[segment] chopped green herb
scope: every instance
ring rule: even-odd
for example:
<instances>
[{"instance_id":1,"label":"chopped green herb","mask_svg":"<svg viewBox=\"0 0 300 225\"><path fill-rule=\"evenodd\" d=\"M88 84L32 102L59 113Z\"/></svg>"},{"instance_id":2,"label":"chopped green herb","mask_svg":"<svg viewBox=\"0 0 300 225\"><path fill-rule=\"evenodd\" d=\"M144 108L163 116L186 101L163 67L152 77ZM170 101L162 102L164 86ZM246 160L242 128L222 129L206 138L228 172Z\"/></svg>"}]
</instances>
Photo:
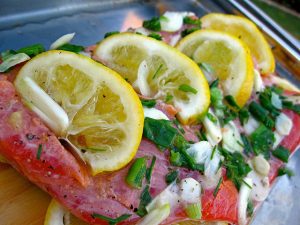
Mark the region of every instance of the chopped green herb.
<instances>
[{"instance_id":1,"label":"chopped green herb","mask_svg":"<svg viewBox=\"0 0 300 225\"><path fill-rule=\"evenodd\" d=\"M152 141L156 144L166 148L168 148L173 145L172 144L175 138L178 134L178 133L177 129L173 127L171 121L165 120L157 120L147 117L146 117L144 121L144 129L143 133L144 137L145 137Z\"/></svg>"},{"instance_id":2,"label":"chopped green herb","mask_svg":"<svg viewBox=\"0 0 300 225\"><path fill-rule=\"evenodd\" d=\"M105 33L104 38L106 38L115 34L119 34L121 32L117 31L113 31Z\"/></svg>"},{"instance_id":3,"label":"chopped green herb","mask_svg":"<svg viewBox=\"0 0 300 225\"><path fill-rule=\"evenodd\" d=\"M152 77L152 79L155 79L159 73L163 66L163 64L160 64L156 71L155 72Z\"/></svg>"},{"instance_id":4,"label":"chopped green herb","mask_svg":"<svg viewBox=\"0 0 300 225\"><path fill-rule=\"evenodd\" d=\"M42 144L39 144L36 157L38 161L39 160L40 160L41 155L42 151Z\"/></svg>"},{"instance_id":5,"label":"chopped green herb","mask_svg":"<svg viewBox=\"0 0 300 225\"><path fill-rule=\"evenodd\" d=\"M154 107L156 104L156 100L154 99L146 100L148 99L141 99L141 102L143 106L150 108Z\"/></svg>"},{"instance_id":6,"label":"chopped green herb","mask_svg":"<svg viewBox=\"0 0 300 225\"><path fill-rule=\"evenodd\" d=\"M173 121L175 125L182 134L186 133L185 132L185 131L182 127L177 118L176 117Z\"/></svg>"},{"instance_id":7,"label":"chopped green herb","mask_svg":"<svg viewBox=\"0 0 300 225\"><path fill-rule=\"evenodd\" d=\"M224 112L223 110L224 114L223 124L226 124L231 121L235 119L236 117L237 119L238 113L232 110L229 107L225 107Z\"/></svg>"},{"instance_id":8,"label":"chopped green herb","mask_svg":"<svg viewBox=\"0 0 300 225\"><path fill-rule=\"evenodd\" d=\"M44 49L43 45L39 44L33 44L35 45L31 45L26 47L21 48L15 52L18 53L24 53L29 56L32 57L37 55L45 51L45 47Z\"/></svg>"},{"instance_id":9,"label":"chopped green herb","mask_svg":"<svg viewBox=\"0 0 300 225\"><path fill-rule=\"evenodd\" d=\"M167 103L170 102L173 98L173 96L172 95L168 93L165 99L166 104Z\"/></svg>"},{"instance_id":10,"label":"chopped green herb","mask_svg":"<svg viewBox=\"0 0 300 225\"><path fill-rule=\"evenodd\" d=\"M275 117L279 115L280 114L280 110L275 107L272 103L272 99L271 101L272 95L272 89L268 87L264 89L264 91L260 93L259 98L261 104L265 109L269 111L271 115Z\"/></svg>"},{"instance_id":11,"label":"chopped green herb","mask_svg":"<svg viewBox=\"0 0 300 225\"><path fill-rule=\"evenodd\" d=\"M172 122L167 120L156 120L151 118L145 117L143 136L154 142L154 143L163 147L171 150L170 163L171 161L172 165L182 166L192 170L196 170L203 171L203 165L196 164L195 159L188 154L186 150L188 149L190 145L180 133L177 129L173 127Z\"/></svg>"},{"instance_id":12,"label":"chopped green herb","mask_svg":"<svg viewBox=\"0 0 300 225\"><path fill-rule=\"evenodd\" d=\"M247 206L247 216L250 217L253 215L254 210L254 206L252 201L250 200L249 199Z\"/></svg>"},{"instance_id":13,"label":"chopped green herb","mask_svg":"<svg viewBox=\"0 0 300 225\"><path fill-rule=\"evenodd\" d=\"M145 216L147 213L146 207L152 200L152 198L149 191L149 185L146 185L146 186L143 190L140 197L141 200L140 201L138 209L136 213L141 217Z\"/></svg>"},{"instance_id":14,"label":"chopped green herb","mask_svg":"<svg viewBox=\"0 0 300 225\"><path fill-rule=\"evenodd\" d=\"M217 123L217 118L215 116L208 112L206 115L208 119L214 123Z\"/></svg>"},{"instance_id":15,"label":"chopped green herb","mask_svg":"<svg viewBox=\"0 0 300 225\"><path fill-rule=\"evenodd\" d=\"M283 89L280 87L276 86L272 85L274 86L269 87L273 92L279 95L283 94Z\"/></svg>"},{"instance_id":16,"label":"chopped green herb","mask_svg":"<svg viewBox=\"0 0 300 225\"><path fill-rule=\"evenodd\" d=\"M282 167L278 169L278 176L280 176L287 175L290 179L290 177L294 176L294 172L288 168L284 167Z\"/></svg>"},{"instance_id":17,"label":"chopped green herb","mask_svg":"<svg viewBox=\"0 0 300 225\"><path fill-rule=\"evenodd\" d=\"M219 180L217 185L213 193L213 196L216 197L220 188L220 186L223 181L223 177L222 176Z\"/></svg>"},{"instance_id":18,"label":"chopped green herb","mask_svg":"<svg viewBox=\"0 0 300 225\"><path fill-rule=\"evenodd\" d=\"M149 20L145 20L143 23L143 27L148 29L151 30L156 31L160 31L161 29L161 27L160 18L156 17L153 17L153 18Z\"/></svg>"},{"instance_id":19,"label":"chopped green herb","mask_svg":"<svg viewBox=\"0 0 300 225\"><path fill-rule=\"evenodd\" d=\"M196 133L200 141L202 140L203 141L207 141L208 140L203 129L200 129L199 133Z\"/></svg>"},{"instance_id":20,"label":"chopped green herb","mask_svg":"<svg viewBox=\"0 0 300 225\"><path fill-rule=\"evenodd\" d=\"M128 172L126 179L127 184L135 188L141 188L143 179L146 173L146 168L147 162L146 158L142 157L143 158L137 158L133 164L131 166Z\"/></svg>"},{"instance_id":21,"label":"chopped green herb","mask_svg":"<svg viewBox=\"0 0 300 225\"><path fill-rule=\"evenodd\" d=\"M250 116L250 115L247 108L243 107L245 108L242 108L239 112L239 119L241 124L244 125L247 123Z\"/></svg>"},{"instance_id":22,"label":"chopped green herb","mask_svg":"<svg viewBox=\"0 0 300 225\"><path fill-rule=\"evenodd\" d=\"M214 157L215 153L217 150L217 145L215 146L214 147L210 157L211 161Z\"/></svg>"},{"instance_id":23,"label":"chopped green herb","mask_svg":"<svg viewBox=\"0 0 300 225\"><path fill-rule=\"evenodd\" d=\"M84 50L84 47L83 46L75 45L67 43L68 44L65 44L57 48L59 50L63 50L72 52L77 53L78 53Z\"/></svg>"},{"instance_id":24,"label":"chopped green herb","mask_svg":"<svg viewBox=\"0 0 300 225\"><path fill-rule=\"evenodd\" d=\"M109 224L110 225L116 225L118 223L127 219L132 215L129 214L124 214L119 217L115 218L116 219L112 218L102 215L95 213L94 212L91 216L94 218L96 218L107 221Z\"/></svg>"},{"instance_id":25,"label":"chopped green herb","mask_svg":"<svg viewBox=\"0 0 300 225\"><path fill-rule=\"evenodd\" d=\"M188 28L190 29L186 29L181 32L181 36L182 38L200 29L198 28Z\"/></svg>"},{"instance_id":26,"label":"chopped green herb","mask_svg":"<svg viewBox=\"0 0 300 225\"><path fill-rule=\"evenodd\" d=\"M228 178L228 179L232 180L235 185L237 188L239 190L244 178L251 170L250 166L247 164L242 154L238 152L230 153L230 152L226 150L221 148L220 152L224 157L223 165L225 166L226 170L226 174Z\"/></svg>"},{"instance_id":27,"label":"chopped green herb","mask_svg":"<svg viewBox=\"0 0 300 225\"><path fill-rule=\"evenodd\" d=\"M187 16L183 18L183 23L185 24L196 25L200 27L201 27L201 20L199 19L194 19L188 16Z\"/></svg>"},{"instance_id":28,"label":"chopped green herb","mask_svg":"<svg viewBox=\"0 0 300 225\"><path fill-rule=\"evenodd\" d=\"M156 33L152 32L154 33L151 33L147 36L153 38L160 41L162 40L162 36L160 34Z\"/></svg>"},{"instance_id":29,"label":"chopped green herb","mask_svg":"<svg viewBox=\"0 0 300 225\"><path fill-rule=\"evenodd\" d=\"M213 81L210 85L210 89L214 88L218 88L219 83L219 79L217 79Z\"/></svg>"},{"instance_id":30,"label":"chopped green herb","mask_svg":"<svg viewBox=\"0 0 300 225\"><path fill-rule=\"evenodd\" d=\"M257 155L261 153L267 160L270 156L270 150L272 146L275 141L274 133L272 131L262 124L251 134L250 139L250 141L252 145L253 149L253 152Z\"/></svg>"},{"instance_id":31,"label":"chopped green herb","mask_svg":"<svg viewBox=\"0 0 300 225\"><path fill-rule=\"evenodd\" d=\"M182 162L183 160L179 152L171 151L170 160L171 164L175 166L180 166L178 167L182 166Z\"/></svg>"},{"instance_id":32,"label":"chopped green herb","mask_svg":"<svg viewBox=\"0 0 300 225\"><path fill-rule=\"evenodd\" d=\"M190 86L191 85L185 84L181 84L178 89L179 90L185 92L189 92L195 94L197 94L197 90Z\"/></svg>"},{"instance_id":33,"label":"chopped green herb","mask_svg":"<svg viewBox=\"0 0 300 225\"><path fill-rule=\"evenodd\" d=\"M151 162L150 166L151 167L147 168L146 173L146 179L149 185L150 183L152 174L156 160L156 156L153 156Z\"/></svg>"},{"instance_id":34,"label":"chopped green herb","mask_svg":"<svg viewBox=\"0 0 300 225\"><path fill-rule=\"evenodd\" d=\"M249 154L253 152L252 147L249 140L248 139L244 134L241 134L241 138L243 143L243 147L245 152L248 157L249 155Z\"/></svg>"},{"instance_id":35,"label":"chopped green herb","mask_svg":"<svg viewBox=\"0 0 300 225\"><path fill-rule=\"evenodd\" d=\"M236 102L233 96L229 95L225 96L225 99L230 106L237 110L241 109L240 108Z\"/></svg>"},{"instance_id":36,"label":"chopped green herb","mask_svg":"<svg viewBox=\"0 0 300 225\"><path fill-rule=\"evenodd\" d=\"M275 123L273 119L268 115L268 111L266 110L261 106L257 103L253 101L253 102L250 103L249 108L250 113L258 120L262 122L265 126L269 128L273 128L275 125Z\"/></svg>"},{"instance_id":37,"label":"chopped green herb","mask_svg":"<svg viewBox=\"0 0 300 225\"><path fill-rule=\"evenodd\" d=\"M212 106L216 109L220 109L222 110L226 108L226 107L223 103L223 97L222 93L220 89L216 87L211 87L210 92L211 98L211 102Z\"/></svg>"},{"instance_id":38,"label":"chopped green herb","mask_svg":"<svg viewBox=\"0 0 300 225\"><path fill-rule=\"evenodd\" d=\"M294 105L291 101L283 101L282 104L283 104L283 108L291 110L300 115L300 105L298 104Z\"/></svg>"},{"instance_id":39,"label":"chopped green herb","mask_svg":"<svg viewBox=\"0 0 300 225\"><path fill-rule=\"evenodd\" d=\"M251 185L250 185L244 180L241 181L249 188L252 189Z\"/></svg>"},{"instance_id":40,"label":"chopped green herb","mask_svg":"<svg viewBox=\"0 0 300 225\"><path fill-rule=\"evenodd\" d=\"M178 171L176 170L172 170L174 171L171 171L166 175L165 180L167 184L169 184L176 180L177 180L178 176Z\"/></svg>"},{"instance_id":41,"label":"chopped green herb","mask_svg":"<svg viewBox=\"0 0 300 225\"><path fill-rule=\"evenodd\" d=\"M212 74L214 71L211 65L203 62L199 62L201 63L198 63L198 66L203 70L210 74ZM218 80L217 78L214 82L216 81L217 82L216 87L218 86ZM210 87L212 87L211 84Z\"/></svg>"},{"instance_id":42,"label":"chopped green herb","mask_svg":"<svg viewBox=\"0 0 300 225\"><path fill-rule=\"evenodd\" d=\"M283 146L279 146L273 151L272 152L273 156L274 156L282 161L287 163L290 155L290 151L284 147Z\"/></svg>"}]
</instances>

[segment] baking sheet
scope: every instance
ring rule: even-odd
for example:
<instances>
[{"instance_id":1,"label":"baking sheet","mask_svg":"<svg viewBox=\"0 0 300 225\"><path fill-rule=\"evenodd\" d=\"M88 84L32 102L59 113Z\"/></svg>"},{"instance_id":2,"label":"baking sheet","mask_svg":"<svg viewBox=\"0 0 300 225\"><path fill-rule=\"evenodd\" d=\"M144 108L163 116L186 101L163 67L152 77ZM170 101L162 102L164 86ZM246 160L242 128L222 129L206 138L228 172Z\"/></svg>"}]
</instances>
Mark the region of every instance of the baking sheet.
<instances>
[{"instance_id":1,"label":"baking sheet","mask_svg":"<svg viewBox=\"0 0 300 225\"><path fill-rule=\"evenodd\" d=\"M47 49L52 42L62 35L68 33L75 32L76 35L72 43L86 46L91 45L101 40L106 32L120 30L125 30L131 27L137 27L141 25L143 20L160 14L167 10L172 11L191 11L200 17L209 12L223 12L232 13L233 9L223 0L217 1L204 0L200 1L184 0L162 1L144 1L116 0L112 1L88 0L54 0L50 1L28 0L1 0L0 13L0 52L9 49L17 49L31 44L42 43ZM300 151L298 151L290 161L288 166L295 171L295 176L289 179L285 176L278 179L271 192L268 198L263 204L251 224L256 225L263 225L267 224L278 225L288 224L292 225L300 224L300 214L298 212L300 208L300 173ZM281 76L286 77L299 87L300 83L289 69L277 64L277 71Z\"/></svg>"}]
</instances>

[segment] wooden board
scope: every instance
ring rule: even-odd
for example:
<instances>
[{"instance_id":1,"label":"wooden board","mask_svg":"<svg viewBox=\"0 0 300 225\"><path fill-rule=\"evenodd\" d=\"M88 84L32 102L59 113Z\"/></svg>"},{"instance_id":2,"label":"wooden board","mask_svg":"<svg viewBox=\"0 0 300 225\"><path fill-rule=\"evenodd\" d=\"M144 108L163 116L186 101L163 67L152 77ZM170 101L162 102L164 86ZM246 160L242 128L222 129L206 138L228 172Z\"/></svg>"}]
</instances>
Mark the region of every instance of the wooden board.
<instances>
[{"instance_id":1,"label":"wooden board","mask_svg":"<svg viewBox=\"0 0 300 225\"><path fill-rule=\"evenodd\" d=\"M0 225L43 225L44 221L45 214L48 206L51 199L50 196L45 193L21 176L16 171L6 164L0 163Z\"/></svg>"}]
</instances>

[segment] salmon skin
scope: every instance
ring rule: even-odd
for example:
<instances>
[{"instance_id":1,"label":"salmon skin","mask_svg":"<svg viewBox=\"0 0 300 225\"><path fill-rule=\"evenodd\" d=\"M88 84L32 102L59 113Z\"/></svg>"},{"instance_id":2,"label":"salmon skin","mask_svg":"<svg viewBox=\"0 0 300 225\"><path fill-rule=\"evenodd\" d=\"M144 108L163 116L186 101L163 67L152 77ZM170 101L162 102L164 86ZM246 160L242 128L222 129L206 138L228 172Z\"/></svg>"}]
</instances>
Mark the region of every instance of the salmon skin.
<instances>
[{"instance_id":1,"label":"salmon skin","mask_svg":"<svg viewBox=\"0 0 300 225\"><path fill-rule=\"evenodd\" d=\"M132 210L128 210L126 206L113 199L115 197L107 198L107 194L103 196L104 188L100 193L96 186L92 178L71 153L64 149L54 134L44 125L40 119L23 104L18 96L12 83L1 78L0 83L0 154L4 156L12 166L28 179L57 199L72 212L79 217L87 221L96 224L106 224L91 217L91 214L96 213L114 217L121 213L128 213L132 214ZM100 181L106 178L102 175Z\"/></svg>"}]
</instances>

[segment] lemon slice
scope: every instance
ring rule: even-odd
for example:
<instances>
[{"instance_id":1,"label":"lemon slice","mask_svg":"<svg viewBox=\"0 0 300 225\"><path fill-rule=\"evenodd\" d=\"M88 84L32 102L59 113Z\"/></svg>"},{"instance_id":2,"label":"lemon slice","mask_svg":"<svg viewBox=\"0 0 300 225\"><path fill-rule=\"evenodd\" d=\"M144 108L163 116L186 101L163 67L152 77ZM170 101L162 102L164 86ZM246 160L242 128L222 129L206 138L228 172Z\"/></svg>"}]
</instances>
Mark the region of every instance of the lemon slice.
<instances>
[{"instance_id":1,"label":"lemon slice","mask_svg":"<svg viewBox=\"0 0 300 225\"><path fill-rule=\"evenodd\" d=\"M44 223L44 225L86 225L88 224L80 220L74 216L67 210L56 201L57 200L52 199L48 207L45 218Z\"/></svg>"},{"instance_id":2,"label":"lemon slice","mask_svg":"<svg viewBox=\"0 0 300 225\"><path fill-rule=\"evenodd\" d=\"M261 73L265 74L274 72L275 68L275 60L269 45L262 34L259 30L254 23L247 19L239 16L222 14L216 13L208 14L201 18L202 26L205 29L212 29L222 31L230 34L242 40L250 49L252 55L256 59Z\"/></svg>"},{"instance_id":3,"label":"lemon slice","mask_svg":"<svg viewBox=\"0 0 300 225\"><path fill-rule=\"evenodd\" d=\"M206 63L212 66L213 70L213 77L219 78L225 95L232 95L239 106L243 106L251 96L253 84L253 73L254 69L249 50L246 45L236 38L223 32L208 30L201 30L192 33L181 40L176 47L186 55L194 59L195 62L200 63Z\"/></svg>"},{"instance_id":4,"label":"lemon slice","mask_svg":"<svg viewBox=\"0 0 300 225\"><path fill-rule=\"evenodd\" d=\"M178 118L184 124L190 124L194 122L206 112L210 102L209 86L198 66L191 60L177 50L160 41L141 35L129 33L123 33L110 36L99 43L94 52L94 57L98 59L106 65L119 73L130 83L135 87L136 91L146 96L164 100L168 96L173 97L169 102L179 109Z\"/></svg>"},{"instance_id":5,"label":"lemon slice","mask_svg":"<svg viewBox=\"0 0 300 225\"><path fill-rule=\"evenodd\" d=\"M131 86L121 77L113 71L87 57L70 52L64 51L53 50L41 54L26 63L19 72L15 82L16 88L24 100L35 113L60 137L66 138L77 148L76 151L91 167L92 173L96 174L102 171L111 171L116 170L126 165L135 155L141 139L143 127L143 111L142 106L138 97Z\"/></svg>"}]
</instances>

